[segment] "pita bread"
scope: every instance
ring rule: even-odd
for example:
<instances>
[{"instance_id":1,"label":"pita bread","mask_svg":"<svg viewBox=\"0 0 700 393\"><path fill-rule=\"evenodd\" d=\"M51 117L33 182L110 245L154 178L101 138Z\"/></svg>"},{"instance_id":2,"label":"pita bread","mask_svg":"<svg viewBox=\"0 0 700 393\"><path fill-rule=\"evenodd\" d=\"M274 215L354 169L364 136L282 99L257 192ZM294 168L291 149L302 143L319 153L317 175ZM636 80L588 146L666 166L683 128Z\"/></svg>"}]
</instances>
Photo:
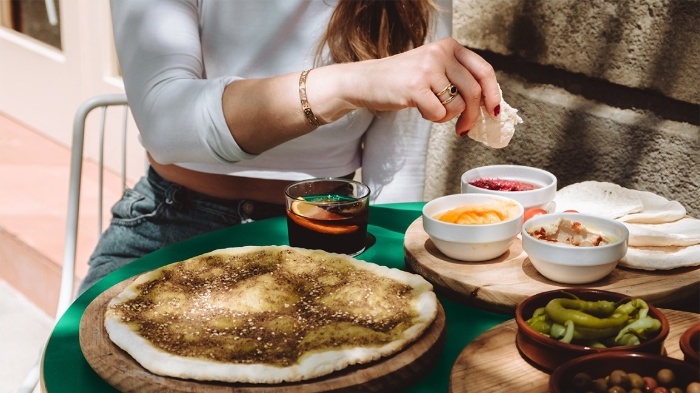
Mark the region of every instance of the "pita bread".
<instances>
[{"instance_id":1,"label":"pita bread","mask_svg":"<svg viewBox=\"0 0 700 393\"><path fill-rule=\"evenodd\" d=\"M620 260L619 265L630 268L644 270L669 270L677 268L697 266L700 265L700 245L691 245L693 246L681 247L672 246L666 247L629 247L626 255Z\"/></svg>"},{"instance_id":2,"label":"pita bread","mask_svg":"<svg viewBox=\"0 0 700 393\"><path fill-rule=\"evenodd\" d=\"M679 220L686 216L686 209L682 204L676 201L671 201L661 196L651 192L629 189L627 191L638 198L642 203L643 207L641 211L622 216L617 219L624 222L649 224L662 223L666 223Z\"/></svg>"},{"instance_id":3,"label":"pita bread","mask_svg":"<svg viewBox=\"0 0 700 393\"><path fill-rule=\"evenodd\" d=\"M557 211L572 210L617 220L623 223L629 230L628 249L627 255L620 261L620 265L629 268L647 270L663 270L700 265L700 220L686 216L686 209L678 201L672 201L651 192L629 189L613 183L593 181L585 181L570 185L559 190L554 200Z\"/></svg>"},{"instance_id":4,"label":"pita bread","mask_svg":"<svg viewBox=\"0 0 700 393\"><path fill-rule=\"evenodd\" d=\"M572 210L576 210L581 213L589 214L614 219L642 211L644 207L643 202L636 193L630 190L613 183L592 181L585 181L578 183L572 184L561 189L557 193L554 200L556 204L556 211Z\"/></svg>"},{"instance_id":5,"label":"pita bread","mask_svg":"<svg viewBox=\"0 0 700 393\"><path fill-rule=\"evenodd\" d=\"M489 115L488 111L483 104L480 108L480 113L476 123L467 134L470 138L487 146L494 148L502 148L508 145L515 131L515 125L524 122L517 114L517 110L513 108L507 103L502 98L500 104L500 114L494 118ZM499 92L501 91L499 85Z\"/></svg>"},{"instance_id":6,"label":"pita bread","mask_svg":"<svg viewBox=\"0 0 700 393\"><path fill-rule=\"evenodd\" d=\"M150 372L160 375L197 380L272 384L305 380L326 375L354 364L367 363L398 352L420 337L437 316L438 304L431 284L418 275L362 261L343 255L283 246L250 246L218 250L166 266L141 275L110 302L105 313L105 327L111 340Z\"/></svg>"},{"instance_id":7,"label":"pita bread","mask_svg":"<svg viewBox=\"0 0 700 393\"><path fill-rule=\"evenodd\" d=\"M700 244L700 220L691 217L687 217L676 221L657 224L635 224L627 222L622 222L629 229L629 238L628 242L629 246L688 246Z\"/></svg>"}]
</instances>

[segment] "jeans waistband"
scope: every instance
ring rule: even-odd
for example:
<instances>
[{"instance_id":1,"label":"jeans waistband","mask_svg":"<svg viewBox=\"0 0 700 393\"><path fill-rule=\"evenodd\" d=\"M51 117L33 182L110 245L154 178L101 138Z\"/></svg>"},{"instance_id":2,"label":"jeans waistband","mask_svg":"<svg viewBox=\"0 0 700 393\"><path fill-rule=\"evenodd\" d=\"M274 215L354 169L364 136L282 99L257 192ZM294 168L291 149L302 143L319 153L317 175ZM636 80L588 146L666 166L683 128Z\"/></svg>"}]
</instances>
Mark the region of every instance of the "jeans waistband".
<instances>
[{"instance_id":1,"label":"jeans waistband","mask_svg":"<svg viewBox=\"0 0 700 393\"><path fill-rule=\"evenodd\" d=\"M231 200L210 196L187 188L164 178L160 175L153 168L149 166L147 176L149 182L153 187L158 189L165 195L166 203L177 208L187 199L196 200L212 203L224 206L235 207L237 206L238 212L242 219L246 219L259 220L286 215L286 210L284 205L244 199Z\"/></svg>"}]
</instances>

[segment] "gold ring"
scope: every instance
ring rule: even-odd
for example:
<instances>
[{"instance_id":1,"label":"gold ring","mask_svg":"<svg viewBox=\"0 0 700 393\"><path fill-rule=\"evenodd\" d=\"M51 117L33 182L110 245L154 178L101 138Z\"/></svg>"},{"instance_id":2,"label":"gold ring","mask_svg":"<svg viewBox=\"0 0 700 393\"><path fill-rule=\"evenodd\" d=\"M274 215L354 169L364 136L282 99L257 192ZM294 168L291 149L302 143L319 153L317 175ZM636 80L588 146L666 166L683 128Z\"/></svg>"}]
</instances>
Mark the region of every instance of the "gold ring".
<instances>
[{"instance_id":1,"label":"gold ring","mask_svg":"<svg viewBox=\"0 0 700 393\"><path fill-rule=\"evenodd\" d=\"M442 105L445 105L449 103L453 100L454 100L457 95L456 93L453 95L451 95L446 99L442 101L441 102Z\"/></svg>"},{"instance_id":2,"label":"gold ring","mask_svg":"<svg viewBox=\"0 0 700 393\"><path fill-rule=\"evenodd\" d=\"M450 97L453 97L457 95L457 89L454 85L450 83L450 84L438 93L436 93L436 97L437 95L438 97L446 93L449 93Z\"/></svg>"}]
</instances>

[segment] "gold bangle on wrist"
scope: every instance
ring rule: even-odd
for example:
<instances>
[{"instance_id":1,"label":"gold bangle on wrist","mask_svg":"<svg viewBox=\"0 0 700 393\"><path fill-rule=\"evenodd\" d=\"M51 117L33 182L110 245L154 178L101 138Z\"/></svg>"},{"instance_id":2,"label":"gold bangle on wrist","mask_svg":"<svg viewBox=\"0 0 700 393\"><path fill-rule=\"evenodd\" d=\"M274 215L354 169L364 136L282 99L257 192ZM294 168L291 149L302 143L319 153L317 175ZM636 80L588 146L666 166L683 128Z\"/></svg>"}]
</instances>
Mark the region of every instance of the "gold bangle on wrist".
<instances>
[{"instance_id":1,"label":"gold bangle on wrist","mask_svg":"<svg viewBox=\"0 0 700 393\"><path fill-rule=\"evenodd\" d=\"M315 128L321 126L322 124L314 114L310 107L307 99L306 88L306 80L309 73L311 69L302 71L299 81L299 95L302 109L309 123Z\"/></svg>"}]
</instances>

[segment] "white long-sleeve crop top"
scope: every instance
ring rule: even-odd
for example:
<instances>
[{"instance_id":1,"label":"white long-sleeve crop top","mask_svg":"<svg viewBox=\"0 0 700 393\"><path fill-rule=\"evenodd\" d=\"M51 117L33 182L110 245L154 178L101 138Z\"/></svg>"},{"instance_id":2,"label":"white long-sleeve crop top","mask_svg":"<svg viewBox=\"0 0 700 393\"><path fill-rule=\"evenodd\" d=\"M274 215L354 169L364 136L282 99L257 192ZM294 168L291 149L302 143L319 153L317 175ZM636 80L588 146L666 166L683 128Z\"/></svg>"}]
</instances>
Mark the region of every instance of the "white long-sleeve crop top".
<instances>
[{"instance_id":1,"label":"white long-sleeve crop top","mask_svg":"<svg viewBox=\"0 0 700 393\"><path fill-rule=\"evenodd\" d=\"M362 180L372 189L372 203L422 200L425 161L430 125L413 109L381 113L376 116L365 110L356 110L337 121L257 155L245 153L232 137L224 118L221 101L224 87L236 79L268 77L313 68L316 46L338 0L112 0L111 6L116 46L128 100L140 133L141 143L158 163L177 165L198 171L257 178L297 180L313 177L341 176L362 168ZM449 35L451 27L451 1L442 1L440 14L433 39Z\"/></svg>"}]
</instances>

